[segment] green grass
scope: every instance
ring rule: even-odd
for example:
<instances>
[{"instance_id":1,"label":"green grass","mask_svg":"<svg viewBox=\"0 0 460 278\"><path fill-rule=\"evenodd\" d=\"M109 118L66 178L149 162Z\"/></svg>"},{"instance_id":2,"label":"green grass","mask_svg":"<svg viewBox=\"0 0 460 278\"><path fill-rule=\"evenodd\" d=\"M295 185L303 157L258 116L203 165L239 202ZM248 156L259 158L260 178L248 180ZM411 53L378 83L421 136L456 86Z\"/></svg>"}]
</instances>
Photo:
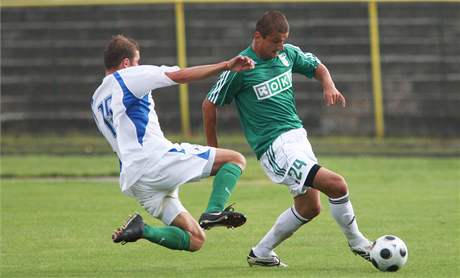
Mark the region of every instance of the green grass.
<instances>
[{"instance_id":1,"label":"green grass","mask_svg":"<svg viewBox=\"0 0 460 278\"><path fill-rule=\"evenodd\" d=\"M0 171L0 177L70 177L111 176L117 176L119 173L119 163L115 155L110 155L93 156L75 155L61 156L39 155L32 155L22 156L18 155L12 156L5 156L1 158Z\"/></svg>"},{"instance_id":2,"label":"green grass","mask_svg":"<svg viewBox=\"0 0 460 278\"><path fill-rule=\"evenodd\" d=\"M399 156L403 155L430 156L460 156L460 138L436 138L414 137L388 137L381 140L371 137L359 137L329 136L321 137L313 135L309 138L317 154L322 155L326 154L330 155L345 154L360 155L364 154L379 155L392 155ZM0 145L0 151L2 155L21 155L25 154L46 155L66 155L70 154L91 155L112 154L110 147L102 136L96 132L89 134L73 133L67 134L45 134L39 135L15 134L2 134ZM235 149L245 154L252 154L250 148L242 134L232 133L234 134L219 134L219 142L222 147ZM187 142L199 144L206 144L205 139L202 134L196 134L188 138L175 134L166 134L167 138L174 142Z\"/></svg>"},{"instance_id":3,"label":"green grass","mask_svg":"<svg viewBox=\"0 0 460 278\"><path fill-rule=\"evenodd\" d=\"M139 210L149 224L161 224L150 217L135 201L120 194L116 178L103 179L83 177L73 178L30 178L34 176L58 175L69 176L97 176L111 174L118 169L112 157L49 157L31 158L32 164L24 163L17 157L13 164L3 156L2 171L29 178L5 178L1 179L1 277L390 277L457 277L459 271L460 251L460 161L449 158L322 157L321 163L345 176L350 186L352 200L361 230L372 239L385 234L396 234L406 241L409 249L409 261L405 268L396 273L381 273L348 250L343 236L330 216L326 198L322 198L323 210L318 218L303 227L292 237L276 249L278 253L290 266L286 269L271 269L249 268L244 260L248 251L266 232L279 214L291 204L290 195L283 186L271 184L253 158L248 158L248 167L232 197L237 203L237 208L248 215L247 225L234 230L216 229L207 232L208 240L203 249L195 253L172 251L144 241L123 246L113 244L110 239L111 232L133 211ZM180 198L193 216L198 217L206 205L211 185L211 178L201 182L183 185Z\"/></svg>"}]
</instances>

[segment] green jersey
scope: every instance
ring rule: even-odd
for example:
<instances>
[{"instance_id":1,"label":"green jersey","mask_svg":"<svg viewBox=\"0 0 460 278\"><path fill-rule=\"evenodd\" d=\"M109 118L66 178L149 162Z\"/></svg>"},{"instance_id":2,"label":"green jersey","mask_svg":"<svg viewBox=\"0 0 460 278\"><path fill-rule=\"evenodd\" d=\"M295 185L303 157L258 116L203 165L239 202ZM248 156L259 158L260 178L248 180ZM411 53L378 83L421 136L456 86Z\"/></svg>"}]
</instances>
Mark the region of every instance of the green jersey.
<instances>
[{"instance_id":1,"label":"green jersey","mask_svg":"<svg viewBox=\"0 0 460 278\"><path fill-rule=\"evenodd\" d=\"M286 131L302 127L302 123L297 114L295 102L295 95L292 83L292 73L300 73L310 78L314 77L314 73L320 62L312 53L304 53L300 48L286 43L283 49L274 59L264 60L256 55L251 46L240 53L253 59L255 63L255 69L239 72L226 71L221 74L218 80L208 93L207 99L216 105L223 106L235 100L240 119L247 141L259 159L277 137Z\"/></svg>"}]
</instances>

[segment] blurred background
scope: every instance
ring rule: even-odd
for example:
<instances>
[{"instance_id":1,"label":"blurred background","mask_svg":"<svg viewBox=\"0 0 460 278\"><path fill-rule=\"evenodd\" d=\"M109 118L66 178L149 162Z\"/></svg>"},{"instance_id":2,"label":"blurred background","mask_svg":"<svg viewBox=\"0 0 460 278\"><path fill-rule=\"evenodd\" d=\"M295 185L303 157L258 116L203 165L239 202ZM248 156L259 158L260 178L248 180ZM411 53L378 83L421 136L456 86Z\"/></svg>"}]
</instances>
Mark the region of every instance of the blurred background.
<instances>
[{"instance_id":1,"label":"blurred background","mask_svg":"<svg viewBox=\"0 0 460 278\"><path fill-rule=\"evenodd\" d=\"M277 9L286 14L290 24L289 42L317 55L330 70L336 85L347 99L347 108L324 106L319 82L294 75L297 108L320 163L346 177L362 231L372 239L391 233L405 240L410 251L409 263L397 277L459 277L460 239L460 0L324 0L182 0L0 0L1 13L0 160L0 277L149 277L265 277L384 277L358 256L351 256L342 236L329 216L326 194L321 197L323 215L277 250L289 264L290 268L270 273L246 267L244 259L250 247L273 225L273 220L292 203L284 187L273 185L266 177L245 140L234 104L221 109L218 120L219 146L238 150L246 155L247 167L231 200L251 219L244 228L237 231L213 230L203 251L192 254L156 249L146 242L121 248L110 241L112 231L129 212L141 211L148 223L158 224L134 199L123 197L118 186L119 162L91 119L90 98L104 77L103 49L113 35L121 33L140 41L142 64L190 66L221 61L233 57L250 44L257 20L268 10ZM205 144L202 126L201 104L217 76L182 87L161 88L154 95L159 121L166 136L172 141ZM181 200L195 218L201 214L212 187L212 178L181 188Z\"/></svg>"},{"instance_id":2,"label":"blurred background","mask_svg":"<svg viewBox=\"0 0 460 278\"><path fill-rule=\"evenodd\" d=\"M317 55L330 70L337 86L347 98L348 108L327 107L323 104L321 88L318 83L300 76L294 76L298 111L310 135L326 151L339 142L344 142L346 152L353 140L355 146L370 144L367 152L372 152L378 144L396 142L402 152L418 145L417 153L423 153L432 147L436 149L435 154L459 155L460 118L460 2L450 1L377 2L381 81L381 114L376 113L372 73L369 6L367 1L354 1L339 3L300 1L296 3L254 3L250 1L238 3L202 3L184 3L183 8L185 35L186 64L190 66L220 61L234 56L250 44L256 21L266 10L277 9L286 14L290 24L289 42ZM91 153L100 150L109 151L91 119L90 98L104 76L103 50L112 35L121 33L139 40L141 47L141 60L143 64L178 65L177 22L177 4L173 1L146 1L151 3L123 5L134 1L114 1L117 5L93 5L99 1L5 1L1 13L1 113L2 155L26 152L55 152L59 146L78 152ZM189 112L181 113L178 87L165 88L153 96L161 125L166 134L179 141L190 140L202 143L201 102L217 77L189 84ZM232 134L244 143L236 110L232 106L222 109L219 118L220 132ZM385 129L377 136L376 117L380 117ZM180 127L185 118L189 122L191 134Z\"/></svg>"}]
</instances>

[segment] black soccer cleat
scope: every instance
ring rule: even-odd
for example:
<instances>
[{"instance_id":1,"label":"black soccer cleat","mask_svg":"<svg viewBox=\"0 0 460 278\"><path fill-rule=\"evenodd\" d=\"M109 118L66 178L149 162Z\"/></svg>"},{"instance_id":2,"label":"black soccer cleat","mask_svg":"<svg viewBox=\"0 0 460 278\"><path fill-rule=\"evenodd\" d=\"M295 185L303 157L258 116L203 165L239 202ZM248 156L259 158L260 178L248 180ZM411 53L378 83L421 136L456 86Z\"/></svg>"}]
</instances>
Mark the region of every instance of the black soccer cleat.
<instances>
[{"instance_id":1,"label":"black soccer cleat","mask_svg":"<svg viewBox=\"0 0 460 278\"><path fill-rule=\"evenodd\" d=\"M142 217L136 212L127 219L125 224L120 228L117 229L112 235L112 239L114 243L120 243L123 245L129 242L134 242L141 238L142 238L144 229L144 223Z\"/></svg>"},{"instance_id":2,"label":"black soccer cleat","mask_svg":"<svg viewBox=\"0 0 460 278\"><path fill-rule=\"evenodd\" d=\"M246 221L246 216L241 213L234 211L233 204L231 204L222 211L220 212L215 212L203 213L198 221L200 226L204 229L207 230L217 226L223 226L229 228L235 228L243 225Z\"/></svg>"}]
</instances>

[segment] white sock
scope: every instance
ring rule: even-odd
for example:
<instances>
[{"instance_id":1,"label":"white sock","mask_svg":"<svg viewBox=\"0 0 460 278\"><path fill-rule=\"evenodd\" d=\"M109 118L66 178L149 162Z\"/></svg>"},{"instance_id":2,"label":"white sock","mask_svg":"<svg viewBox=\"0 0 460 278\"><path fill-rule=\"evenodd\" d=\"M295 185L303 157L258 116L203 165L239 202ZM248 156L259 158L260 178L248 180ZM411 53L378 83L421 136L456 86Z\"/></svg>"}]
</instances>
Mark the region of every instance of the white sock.
<instances>
[{"instance_id":1,"label":"white sock","mask_svg":"<svg viewBox=\"0 0 460 278\"><path fill-rule=\"evenodd\" d=\"M289 208L280 215L273 226L260 242L253 249L254 254L259 257L267 257L272 254L272 250L282 242L288 238L297 230L304 224L311 220L304 218L296 211L294 207Z\"/></svg>"},{"instance_id":2,"label":"white sock","mask_svg":"<svg viewBox=\"0 0 460 278\"><path fill-rule=\"evenodd\" d=\"M359 230L358 226L353 209L352 205L349 199L349 195L348 192L345 196L335 199L329 198L331 213L333 217L341 228L350 245L353 246L357 246L363 243L363 241L368 241L362 234Z\"/></svg>"}]
</instances>

